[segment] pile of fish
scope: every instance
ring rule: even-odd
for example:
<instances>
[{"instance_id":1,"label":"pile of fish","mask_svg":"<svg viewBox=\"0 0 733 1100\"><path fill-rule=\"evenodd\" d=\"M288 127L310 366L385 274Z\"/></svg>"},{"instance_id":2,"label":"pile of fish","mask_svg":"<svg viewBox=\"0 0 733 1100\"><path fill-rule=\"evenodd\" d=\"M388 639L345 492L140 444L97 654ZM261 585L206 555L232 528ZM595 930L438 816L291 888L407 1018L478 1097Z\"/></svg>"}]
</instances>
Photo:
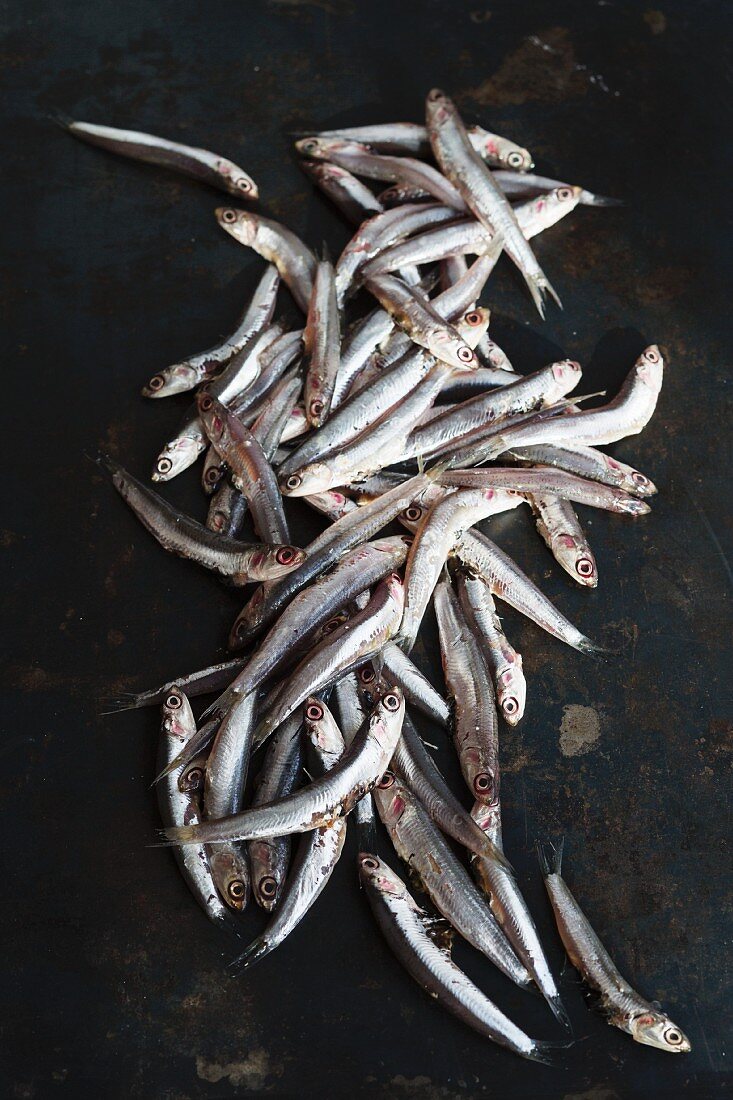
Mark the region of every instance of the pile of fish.
<instances>
[{"instance_id":1,"label":"pile of fish","mask_svg":"<svg viewBox=\"0 0 733 1100\"><path fill-rule=\"evenodd\" d=\"M581 187L535 175L528 151L477 126L467 129L450 98L436 89L427 95L425 124L386 124L307 135L295 143L302 169L356 229L334 266L277 221L235 206L216 209L218 225L268 264L233 333L217 346L158 372L142 392L154 400L197 391L178 428L161 449L151 477L166 483L202 458L201 481L210 502L205 523L181 513L110 458L102 458L120 495L163 547L220 574L230 586L255 585L231 629L229 643L236 657L116 702L118 708L163 704L158 794L166 833L190 889L212 921L241 933L241 913L251 896L271 917L233 966L240 970L274 950L300 922L323 890L343 850L350 814L359 835L358 874L378 926L402 965L431 995L475 1030L528 1059L551 1061L556 1043L530 1038L451 961L451 936L460 935L519 987L537 986L561 1025L570 1025L534 923L502 844L500 793L500 719L515 726L524 714L528 694L522 660L503 631L494 599L508 603L556 638L586 654L597 649L477 525L526 504L557 563L581 586L597 586L597 564L572 504L578 503L634 517L647 513L655 487L647 477L598 448L642 431L654 412L663 378L663 358L654 344L642 352L617 395L599 407L582 409L580 364L564 359L525 376L489 336L490 309L477 304L502 251L517 266L541 315L547 296L560 300L534 254L532 240L579 207L613 204ZM641 998L622 979L560 876L560 854L545 847L541 865L567 955L599 995L611 1022L641 1042L672 1053L691 1049L686 1038L657 1005ZM258 199L257 184L234 163L209 152L139 133L68 121L74 136L116 153L182 171L242 199ZM448 786L418 731L424 716L451 733L472 808ZM431 602L437 620L445 683L438 691L409 656ZM306 546L293 545L286 501L298 496L326 519L324 531ZM425 897L419 906L402 878L379 854L375 812ZM282 282L304 317L293 324L276 306ZM216 694L196 722L188 698Z\"/></svg>"}]
</instances>

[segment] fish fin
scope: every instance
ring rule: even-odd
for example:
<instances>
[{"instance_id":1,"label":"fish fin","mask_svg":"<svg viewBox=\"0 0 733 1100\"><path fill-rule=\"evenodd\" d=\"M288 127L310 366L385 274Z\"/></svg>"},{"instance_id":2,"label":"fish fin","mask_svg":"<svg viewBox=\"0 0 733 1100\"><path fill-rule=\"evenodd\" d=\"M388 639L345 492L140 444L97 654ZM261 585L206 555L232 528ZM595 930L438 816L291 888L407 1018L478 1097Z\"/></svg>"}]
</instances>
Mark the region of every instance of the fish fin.
<instances>
[{"instance_id":1,"label":"fish fin","mask_svg":"<svg viewBox=\"0 0 733 1100\"><path fill-rule=\"evenodd\" d=\"M71 117L60 111L55 111L47 115L48 119L65 131L69 131L74 121Z\"/></svg>"},{"instance_id":2,"label":"fish fin","mask_svg":"<svg viewBox=\"0 0 733 1100\"><path fill-rule=\"evenodd\" d=\"M133 693L124 693L117 696L103 698L99 701L101 706L108 707L109 709L99 711L99 716L107 716L138 708L144 705L140 700L140 696Z\"/></svg>"},{"instance_id":3,"label":"fish fin","mask_svg":"<svg viewBox=\"0 0 733 1100\"><path fill-rule=\"evenodd\" d=\"M167 847L184 844L197 843L196 832L198 825L185 825L181 826L173 826L158 831L162 842L152 845L152 847Z\"/></svg>"},{"instance_id":4,"label":"fish fin","mask_svg":"<svg viewBox=\"0 0 733 1100\"><path fill-rule=\"evenodd\" d=\"M537 280L533 278L525 277L525 279L533 301L543 321L545 318L545 308L543 295Z\"/></svg>"},{"instance_id":5,"label":"fish fin","mask_svg":"<svg viewBox=\"0 0 733 1100\"><path fill-rule=\"evenodd\" d=\"M537 856L543 876L548 877L551 875L560 875L561 871L564 847L564 836L557 845L549 841L536 843Z\"/></svg>"},{"instance_id":6,"label":"fish fin","mask_svg":"<svg viewBox=\"0 0 733 1100\"><path fill-rule=\"evenodd\" d=\"M579 651L583 653L594 657L599 660L608 655L612 651L595 643L584 636L574 647Z\"/></svg>"},{"instance_id":7,"label":"fish fin","mask_svg":"<svg viewBox=\"0 0 733 1100\"><path fill-rule=\"evenodd\" d=\"M545 998L556 1019L565 1030L572 1035L573 1031L571 1021L559 995L559 993L552 996L548 996Z\"/></svg>"}]
</instances>

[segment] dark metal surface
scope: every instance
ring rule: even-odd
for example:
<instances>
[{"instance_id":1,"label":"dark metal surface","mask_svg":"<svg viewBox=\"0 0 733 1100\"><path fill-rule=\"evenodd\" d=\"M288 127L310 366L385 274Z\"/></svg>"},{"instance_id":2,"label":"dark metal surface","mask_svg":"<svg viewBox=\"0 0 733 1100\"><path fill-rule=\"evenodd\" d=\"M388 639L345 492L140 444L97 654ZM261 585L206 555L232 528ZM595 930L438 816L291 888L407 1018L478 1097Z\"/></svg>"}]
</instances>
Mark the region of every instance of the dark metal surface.
<instances>
[{"instance_id":1,"label":"dark metal surface","mask_svg":"<svg viewBox=\"0 0 733 1100\"><path fill-rule=\"evenodd\" d=\"M724 1048L730 1021L728 804L731 731L724 675L729 661L729 453L722 444L729 384L728 332L730 133L723 39L730 30L729 5L666 0L659 11L640 3L350 3L346 0L258 3L27 3L4 8L2 62L9 109L3 146L5 359L2 557L6 590L4 861L4 1095L199 1098L254 1092L275 1096L451 1098L540 1096L572 1100L719 1095L727 1080ZM107 447L136 473L145 472L185 406L185 398L154 404L136 395L155 369L207 345L229 328L262 266L215 227L215 191L77 144L47 119L54 111L202 143L242 163L260 184L263 206L314 244L340 247L348 231L301 175L289 151L288 130L421 116L422 95L436 83L453 93L466 114L528 146L545 172L627 200L622 210L581 210L537 241L537 253L567 307L540 323L520 282L504 262L491 283L492 333L524 372L566 353L584 363L586 390L615 389L646 342L661 343L669 364L657 415L644 434L612 449L652 477L661 490L645 520L584 513L602 579L597 593L577 591L552 562L524 514L493 525L496 537L586 633L618 650L605 664L577 655L508 612L506 630L524 656L530 695L525 721L503 735L505 840L557 968L562 960L533 855L534 839L566 834L568 879L625 974L643 993L660 999L693 1042L693 1054L675 1059L637 1046L587 1010L572 970L561 983L579 1040L556 1070L526 1064L479 1038L429 1001L391 958L357 889L353 835L334 879L303 926L265 963L234 981L223 970L235 947L220 940L188 895L168 852L149 847L158 820L151 790L159 715L151 711L98 718L100 698L202 666L219 655L238 598L195 567L164 555L83 455ZM561 1038L542 1001L518 992L467 949L456 956L510 1015L536 1037ZM202 516L205 506L193 473L170 486L169 496ZM420 656L437 684L441 675L431 623ZM294 536L303 543L319 524L295 504ZM451 747L433 730L441 762L457 778ZM578 723L580 740L560 739L566 706Z\"/></svg>"}]
</instances>

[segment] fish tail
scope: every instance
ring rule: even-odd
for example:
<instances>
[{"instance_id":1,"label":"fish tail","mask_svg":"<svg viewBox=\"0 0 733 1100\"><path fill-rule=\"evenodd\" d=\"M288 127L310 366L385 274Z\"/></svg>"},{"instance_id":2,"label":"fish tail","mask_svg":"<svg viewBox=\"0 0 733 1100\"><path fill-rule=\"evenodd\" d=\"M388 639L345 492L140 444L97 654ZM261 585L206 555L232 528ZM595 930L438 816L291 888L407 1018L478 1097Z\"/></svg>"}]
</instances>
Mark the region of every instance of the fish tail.
<instances>
[{"instance_id":1,"label":"fish tail","mask_svg":"<svg viewBox=\"0 0 733 1100\"><path fill-rule=\"evenodd\" d=\"M236 977L251 966L257 961L269 953L274 948L264 937L259 937L253 941L233 960L228 964L227 969L231 977Z\"/></svg>"},{"instance_id":2,"label":"fish tail","mask_svg":"<svg viewBox=\"0 0 733 1100\"><path fill-rule=\"evenodd\" d=\"M563 309L562 303L560 298L550 282L543 276L540 285L542 293L550 295L560 309Z\"/></svg>"},{"instance_id":3,"label":"fish tail","mask_svg":"<svg viewBox=\"0 0 733 1100\"><path fill-rule=\"evenodd\" d=\"M547 1002L556 1019L560 1024L571 1035L573 1031L571 1021L559 995L558 994L544 996Z\"/></svg>"},{"instance_id":4,"label":"fish tail","mask_svg":"<svg viewBox=\"0 0 733 1100\"><path fill-rule=\"evenodd\" d=\"M526 278L527 285L529 289L532 299L543 321L545 318L545 310L543 294L539 281L532 278Z\"/></svg>"},{"instance_id":5,"label":"fish tail","mask_svg":"<svg viewBox=\"0 0 733 1100\"><path fill-rule=\"evenodd\" d=\"M599 659L611 652L606 648L595 643L589 638L582 636L580 640L573 647L583 653Z\"/></svg>"},{"instance_id":6,"label":"fish tail","mask_svg":"<svg viewBox=\"0 0 733 1100\"><path fill-rule=\"evenodd\" d=\"M179 844L197 843L197 838L196 834L197 830L197 825L184 825L182 826L175 826L160 830L159 834L165 843L157 846L169 846Z\"/></svg>"},{"instance_id":7,"label":"fish tail","mask_svg":"<svg viewBox=\"0 0 733 1100\"><path fill-rule=\"evenodd\" d=\"M59 111L54 111L47 115L48 119L65 131L69 131L74 120L63 112Z\"/></svg>"},{"instance_id":8,"label":"fish tail","mask_svg":"<svg viewBox=\"0 0 733 1100\"><path fill-rule=\"evenodd\" d=\"M549 841L543 842L538 841L536 845L537 855L541 870L544 877L546 878L552 875L560 875L561 871L564 847L564 836L557 845Z\"/></svg>"},{"instance_id":9,"label":"fish tail","mask_svg":"<svg viewBox=\"0 0 733 1100\"><path fill-rule=\"evenodd\" d=\"M532 1050L524 1055L527 1059L547 1065L559 1068L560 1064L559 1053L564 1050L568 1049L573 1043L539 1040L534 1040Z\"/></svg>"},{"instance_id":10,"label":"fish tail","mask_svg":"<svg viewBox=\"0 0 733 1100\"><path fill-rule=\"evenodd\" d=\"M122 695L110 697L106 697L100 700L100 705L108 708L99 712L100 716L107 716L129 710L136 709L141 706L140 696L133 693L123 693Z\"/></svg>"}]
</instances>

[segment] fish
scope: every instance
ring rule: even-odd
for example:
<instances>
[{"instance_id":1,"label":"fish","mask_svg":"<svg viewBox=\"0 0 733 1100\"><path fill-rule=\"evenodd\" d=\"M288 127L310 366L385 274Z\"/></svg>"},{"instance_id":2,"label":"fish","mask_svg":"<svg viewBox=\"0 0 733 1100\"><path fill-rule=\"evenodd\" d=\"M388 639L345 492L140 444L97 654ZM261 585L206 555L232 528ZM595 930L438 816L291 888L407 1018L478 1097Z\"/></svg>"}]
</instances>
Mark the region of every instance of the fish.
<instances>
[{"instance_id":1,"label":"fish","mask_svg":"<svg viewBox=\"0 0 733 1100\"><path fill-rule=\"evenodd\" d=\"M524 470L508 467L491 467L484 469L450 470L441 475L441 483L464 488L483 488L496 487L509 488L526 495L549 493L566 500L609 511L635 516L646 515L651 509L646 502L621 490L550 467L536 467Z\"/></svg>"},{"instance_id":2,"label":"fish","mask_svg":"<svg viewBox=\"0 0 733 1100\"><path fill-rule=\"evenodd\" d=\"M456 582L459 600L465 619L473 629L482 654L493 677L498 709L507 723L514 726L521 720L525 712L527 688L521 655L515 651L504 634L490 589L484 581L461 568L456 573Z\"/></svg>"},{"instance_id":3,"label":"fish","mask_svg":"<svg viewBox=\"0 0 733 1100\"><path fill-rule=\"evenodd\" d=\"M415 640L430 598L444 564L459 542L464 531L480 521L494 514L514 508L523 502L523 498L512 490L488 489L484 490L460 490L436 501L420 522L408 555L405 577L405 607L399 638L400 643L408 654Z\"/></svg>"},{"instance_id":4,"label":"fish","mask_svg":"<svg viewBox=\"0 0 733 1100\"><path fill-rule=\"evenodd\" d=\"M508 556L494 543L479 531L466 531L452 554L462 565L486 583L493 595L508 603L553 636L581 652L591 655L598 655L604 652L602 648L583 635L551 602Z\"/></svg>"},{"instance_id":5,"label":"fish","mask_svg":"<svg viewBox=\"0 0 733 1100\"><path fill-rule=\"evenodd\" d=\"M62 125L74 136L88 143L129 158L172 169L206 183L241 199L256 200L259 196L258 188L251 176L231 161L207 150L172 141L141 132L105 126L74 120L62 120Z\"/></svg>"},{"instance_id":6,"label":"fish","mask_svg":"<svg viewBox=\"0 0 733 1100\"><path fill-rule=\"evenodd\" d=\"M166 550L193 561L224 576L233 584L239 586L258 580L276 579L298 568L307 559L304 551L290 545L248 544L211 531L197 521L179 512L159 496L140 482L108 456L100 456L100 463L111 473L113 485L144 526Z\"/></svg>"},{"instance_id":7,"label":"fish","mask_svg":"<svg viewBox=\"0 0 733 1100\"><path fill-rule=\"evenodd\" d=\"M622 976L584 914L561 874L563 847L562 842L558 847L548 844L538 846L538 857L559 933L569 959L587 984L599 996L599 1006L610 1024L629 1034L636 1042L670 1053L688 1053L692 1048L688 1038L659 1007L640 996Z\"/></svg>"},{"instance_id":8,"label":"fish","mask_svg":"<svg viewBox=\"0 0 733 1100\"><path fill-rule=\"evenodd\" d=\"M256 778L250 806L254 807L282 799L291 793L299 783L304 761L302 710L297 710L270 738L260 772ZM290 859L291 841L290 836L254 839L247 844L253 897L259 906L270 913L278 906L287 876Z\"/></svg>"},{"instance_id":9,"label":"fish","mask_svg":"<svg viewBox=\"0 0 733 1100\"><path fill-rule=\"evenodd\" d=\"M596 561L575 511L567 499L551 494L532 494L530 498L530 505L535 516L537 530L557 561L574 580L585 587L596 588L598 581L598 573Z\"/></svg>"},{"instance_id":10,"label":"fish","mask_svg":"<svg viewBox=\"0 0 733 1100\"><path fill-rule=\"evenodd\" d=\"M380 153L391 153L424 157L430 155L431 149L426 127L419 124L402 122L361 126L317 132L314 136L322 139L339 138L361 143ZM469 140L478 153L492 166L503 167L515 171L527 171L534 167L531 153L506 138L489 132L479 126L473 126L468 129Z\"/></svg>"},{"instance_id":11,"label":"fish","mask_svg":"<svg viewBox=\"0 0 733 1100\"><path fill-rule=\"evenodd\" d=\"M203 798L203 816L206 821L237 813L242 808L256 714L256 699L244 699L229 711L219 727L206 761ZM250 892L249 865L246 853L233 843L206 848L212 875L220 895L231 910L242 911L246 907Z\"/></svg>"},{"instance_id":12,"label":"fish","mask_svg":"<svg viewBox=\"0 0 733 1100\"><path fill-rule=\"evenodd\" d=\"M572 416L562 416L528 422L502 431L501 427L486 442L481 457L481 461L488 461L515 447L550 443L586 446L595 446L611 443L642 431L650 420L655 410L663 379L663 359L657 345L650 345L640 356L616 397L600 408L575 412Z\"/></svg>"},{"instance_id":13,"label":"fish","mask_svg":"<svg viewBox=\"0 0 733 1100\"><path fill-rule=\"evenodd\" d=\"M486 901L421 803L392 771L384 772L372 794L379 815L388 832L397 853L418 877L423 888L436 908L469 943L493 962L502 973L520 987L527 987L532 980L501 931Z\"/></svg>"},{"instance_id":14,"label":"fish","mask_svg":"<svg viewBox=\"0 0 733 1100\"><path fill-rule=\"evenodd\" d=\"M499 764L498 719L493 685L479 646L464 617L457 598L449 582L442 581L435 587L434 604L438 626L441 656L447 689L454 705L453 738L464 779L474 798L489 805L499 802L500 773Z\"/></svg>"},{"instance_id":15,"label":"fish","mask_svg":"<svg viewBox=\"0 0 733 1100\"><path fill-rule=\"evenodd\" d=\"M285 605L304 587L323 573L348 551L368 540L395 518L414 499L418 497L434 480L435 474L421 474L407 482L401 483L372 502L343 516L308 545L303 569L297 570L288 585L276 585L258 588L237 618L230 633L229 643L232 648L241 647L273 621Z\"/></svg>"},{"instance_id":16,"label":"fish","mask_svg":"<svg viewBox=\"0 0 733 1100\"><path fill-rule=\"evenodd\" d=\"M402 616L404 598L402 580L398 574L392 573L378 584L365 607L339 626L323 641L309 652L293 671L268 698L263 707L263 714L255 735L255 745L259 744L311 694L315 694L380 651L396 635Z\"/></svg>"},{"instance_id":17,"label":"fish","mask_svg":"<svg viewBox=\"0 0 733 1100\"><path fill-rule=\"evenodd\" d=\"M394 323L388 312L379 308L371 311L345 334L342 344L340 361L332 401L332 414L346 399L352 383L366 364L370 356L393 333Z\"/></svg>"},{"instance_id":18,"label":"fish","mask_svg":"<svg viewBox=\"0 0 733 1100\"><path fill-rule=\"evenodd\" d=\"M133 709L162 703L174 686L186 693L189 698L219 690L225 688L245 663L242 658L234 658L176 678L154 688L135 693L128 693L106 700L111 710L103 713L110 713L122 710Z\"/></svg>"},{"instance_id":19,"label":"fish","mask_svg":"<svg viewBox=\"0 0 733 1100\"><path fill-rule=\"evenodd\" d=\"M426 191L441 203L464 212L466 207L463 199L451 182L432 166L410 157L375 154L366 146L356 142L335 138L329 139L308 137L295 143L297 153L315 159L324 159L344 168L358 176L416 186Z\"/></svg>"},{"instance_id":20,"label":"fish","mask_svg":"<svg viewBox=\"0 0 733 1100\"><path fill-rule=\"evenodd\" d=\"M280 836L322 828L347 815L384 773L400 734L404 713L404 701L399 689L390 686L353 741L330 771L282 799L244 811L229 818L166 830L164 835L169 842L180 845L221 842L272 836Z\"/></svg>"},{"instance_id":21,"label":"fish","mask_svg":"<svg viewBox=\"0 0 733 1100\"><path fill-rule=\"evenodd\" d=\"M225 478L212 496L206 520L206 527L213 532L235 538L239 537L247 511L247 504L242 494Z\"/></svg>"},{"instance_id":22,"label":"fish","mask_svg":"<svg viewBox=\"0 0 733 1100\"><path fill-rule=\"evenodd\" d=\"M405 536L391 536L360 545L345 554L336 564L332 571L315 579L311 585L298 592L277 619L268 633L253 652L242 670L230 683L229 693L246 695L255 690L286 661L299 641L307 640L315 631L358 595L380 581L388 574L400 568L407 556L408 547Z\"/></svg>"},{"instance_id":23,"label":"fish","mask_svg":"<svg viewBox=\"0 0 733 1100\"><path fill-rule=\"evenodd\" d=\"M198 409L208 437L220 456L228 465L232 482L246 499L256 532L262 539L272 543L289 543L290 535L275 474L264 453L258 440L233 414L207 391L203 389L198 396Z\"/></svg>"},{"instance_id":24,"label":"fish","mask_svg":"<svg viewBox=\"0 0 733 1100\"><path fill-rule=\"evenodd\" d=\"M552 191L561 188L574 188L574 186L554 179L530 174L519 174L513 171L497 170L494 174L494 178L508 198L522 198ZM622 200L604 197L593 193L584 188L580 188L579 202L583 205L606 207L618 206L623 205Z\"/></svg>"},{"instance_id":25,"label":"fish","mask_svg":"<svg viewBox=\"0 0 733 1100\"><path fill-rule=\"evenodd\" d=\"M279 274L273 264L268 264L233 333L217 344L203 352L174 364L155 374L142 389L143 396L157 399L188 391L205 381L228 363L232 356L243 349L248 342L271 322L280 282Z\"/></svg>"},{"instance_id":26,"label":"fish","mask_svg":"<svg viewBox=\"0 0 733 1100\"><path fill-rule=\"evenodd\" d=\"M378 925L392 951L411 976L436 1000L475 1031L528 1060L552 1065L554 1044L530 1038L498 1009L452 960L449 939L435 934L441 929L416 903L402 880L380 857L369 851L361 850L358 857L361 882Z\"/></svg>"},{"instance_id":27,"label":"fish","mask_svg":"<svg viewBox=\"0 0 733 1100\"><path fill-rule=\"evenodd\" d=\"M277 912L265 929L231 964L231 969L239 972L272 952L301 922L326 886L341 855L346 837L347 819L339 816L332 824L308 832L302 839L282 892ZM305 730L314 751L318 766L316 774L325 774L338 762L345 749L343 736L326 704L314 697L306 700L303 711Z\"/></svg>"},{"instance_id":28,"label":"fish","mask_svg":"<svg viewBox=\"0 0 733 1100\"><path fill-rule=\"evenodd\" d=\"M212 875L205 848L200 844L186 849L178 849L174 854L187 885L210 920L221 927L230 927L231 915L219 897ZM181 749L196 732L195 720L185 693L174 684L169 690L163 702L158 765L161 770L177 757ZM200 809L196 795L180 790L176 773L172 772L158 788L158 801L163 824L167 827L185 827L201 822Z\"/></svg>"},{"instance_id":29,"label":"fish","mask_svg":"<svg viewBox=\"0 0 733 1100\"><path fill-rule=\"evenodd\" d=\"M540 315L544 317L543 297L548 293L560 304L559 298L539 265L510 205L489 169L472 147L459 114L450 98L437 88L428 94L426 102L426 121L432 149L438 163L447 177L456 187L468 207L479 221L496 234L501 234L506 252L522 273Z\"/></svg>"},{"instance_id":30,"label":"fish","mask_svg":"<svg viewBox=\"0 0 733 1100\"><path fill-rule=\"evenodd\" d=\"M450 722L450 708L446 701L419 669L397 644L391 643L382 651L381 660L385 674L401 687L405 695L406 700L437 724L447 728Z\"/></svg>"},{"instance_id":31,"label":"fish","mask_svg":"<svg viewBox=\"0 0 733 1100\"><path fill-rule=\"evenodd\" d=\"M358 506L355 501L337 490L330 489L323 492L305 496L303 500L316 511L334 521L351 511L356 510Z\"/></svg>"},{"instance_id":32,"label":"fish","mask_svg":"<svg viewBox=\"0 0 733 1100\"><path fill-rule=\"evenodd\" d=\"M300 166L322 192L327 195L349 222L357 225L372 215L383 211L384 207L369 188L348 171L334 164L324 161L300 160Z\"/></svg>"},{"instance_id":33,"label":"fish","mask_svg":"<svg viewBox=\"0 0 733 1100\"><path fill-rule=\"evenodd\" d=\"M339 307L337 296L334 268L328 260L320 260L317 265L304 333L304 342L308 365L305 378L304 395L306 416L311 427L316 428L328 419L340 361L341 341Z\"/></svg>"},{"instance_id":34,"label":"fish","mask_svg":"<svg viewBox=\"0 0 733 1100\"><path fill-rule=\"evenodd\" d=\"M296 303L303 313L307 314L316 272L316 260L313 254L293 232L277 222L258 214L229 207L219 207L215 212L218 224L239 243L251 248L277 268L282 280L288 287Z\"/></svg>"},{"instance_id":35,"label":"fish","mask_svg":"<svg viewBox=\"0 0 733 1100\"><path fill-rule=\"evenodd\" d=\"M656 494L657 489L653 482L638 470L593 447L547 444L523 448L519 447L503 453L502 461L510 460L522 464L552 466L580 476L622 489L637 496L646 497Z\"/></svg>"}]
</instances>

